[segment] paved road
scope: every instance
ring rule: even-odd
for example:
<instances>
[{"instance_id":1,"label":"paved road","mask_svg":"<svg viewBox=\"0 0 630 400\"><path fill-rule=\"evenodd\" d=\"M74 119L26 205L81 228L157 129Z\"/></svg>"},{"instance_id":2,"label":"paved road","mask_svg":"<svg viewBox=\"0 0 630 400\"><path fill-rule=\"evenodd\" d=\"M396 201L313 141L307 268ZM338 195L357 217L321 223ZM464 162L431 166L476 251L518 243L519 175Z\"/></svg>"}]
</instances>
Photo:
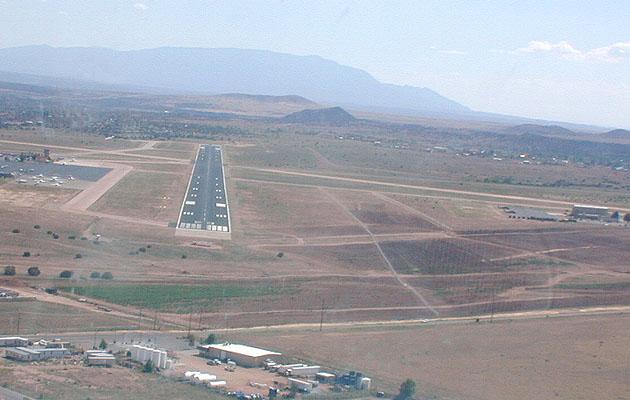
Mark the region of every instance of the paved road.
<instances>
[{"instance_id":1,"label":"paved road","mask_svg":"<svg viewBox=\"0 0 630 400\"><path fill-rule=\"evenodd\" d=\"M324 329L352 329L360 327L391 326L416 326L450 324L466 324L475 323L478 318L482 322L509 320L555 318L559 317L570 318L585 316L620 314L622 318L630 313L630 306L605 306L574 309L541 310L517 312L478 315L474 316L437 318L428 320L396 320L324 323ZM115 351L139 342L154 343L159 347L175 351L187 350L191 348L185 338L187 331L144 331L78 332L37 336L48 338L52 337L70 341L87 348L100 344L100 339L104 339L111 345L110 349ZM300 323L294 324L271 326L260 326L241 328L213 329L202 331L195 330L191 332L196 336L203 337L210 332L269 331L295 331L319 329L319 323Z\"/></svg>"},{"instance_id":2,"label":"paved road","mask_svg":"<svg viewBox=\"0 0 630 400\"><path fill-rule=\"evenodd\" d=\"M229 213L225 190L222 155L220 146L208 145L201 145L189 184L178 222L177 228L225 232L230 232Z\"/></svg>"}]
</instances>

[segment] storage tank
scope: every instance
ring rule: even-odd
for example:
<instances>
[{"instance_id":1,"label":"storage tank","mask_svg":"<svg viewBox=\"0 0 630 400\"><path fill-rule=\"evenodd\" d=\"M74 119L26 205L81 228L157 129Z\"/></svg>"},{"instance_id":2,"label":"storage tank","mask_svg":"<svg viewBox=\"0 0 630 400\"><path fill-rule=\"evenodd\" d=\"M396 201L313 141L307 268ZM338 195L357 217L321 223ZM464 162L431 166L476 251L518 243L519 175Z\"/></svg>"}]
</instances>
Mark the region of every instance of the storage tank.
<instances>
[{"instance_id":1,"label":"storage tank","mask_svg":"<svg viewBox=\"0 0 630 400\"><path fill-rule=\"evenodd\" d=\"M186 379L192 379L193 376L202 373L199 371L186 371L183 373L183 377Z\"/></svg>"},{"instance_id":2,"label":"storage tank","mask_svg":"<svg viewBox=\"0 0 630 400\"><path fill-rule=\"evenodd\" d=\"M159 367L160 363L160 361L161 351L156 349L150 349L149 352L149 358L153 364L154 366Z\"/></svg>"},{"instance_id":3,"label":"storage tank","mask_svg":"<svg viewBox=\"0 0 630 400\"><path fill-rule=\"evenodd\" d=\"M139 346L137 345L133 345L131 349L131 358L134 360L138 360L138 356Z\"/></svg>"},{"instance_id":4,"label":"storage tank","mask_svg":"<svg viewBox=\"0 0 630 400\"><path fill-rule=\"evenodd\" d=\"M361 377L359 388L361 390L369 390L371 385L371 379L367 377L363 377L362 379Z\"/></svg>"},{"instance_id":5,"label":"storage tank","mask_svg":"<svg viewBox=\"0 0 630 400\"><path fill-rule=\"evenodd\" d=\"M192 382L195 384L201 385L205 385L212 381L215 381L217 377L214 375L206 373L201 373L193 376Z\"/></svg>"}]
</instances>

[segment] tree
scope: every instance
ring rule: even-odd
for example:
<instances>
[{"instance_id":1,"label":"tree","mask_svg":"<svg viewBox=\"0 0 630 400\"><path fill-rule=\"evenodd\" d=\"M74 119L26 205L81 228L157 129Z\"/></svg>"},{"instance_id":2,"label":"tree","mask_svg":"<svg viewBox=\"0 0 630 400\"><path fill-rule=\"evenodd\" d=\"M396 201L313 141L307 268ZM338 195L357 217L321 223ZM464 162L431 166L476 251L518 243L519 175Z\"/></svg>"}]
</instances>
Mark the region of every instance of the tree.
<instances>
[{"instance_id":1,"label":"tree","mask_svg":"<svg viewBox=\"0 0 630 400\"><path fill-rule=\"evenodd\" d=\"M152 373L154 368L153 362L150 360L146 360L148 361L144 364L143 371L143 372L148 373Z\"/></svg>"},{"instance_id":2,"label":"tree","mask_svg":"<svg viewBox=\"0 0 630 400\"><path fill-rule=\"evenodd\" d=\"M214 333L210 333L206 339L205 342L205 344L211 344L216 343L216 335Z\"/></svg>"},{"instance_id":3,"label":"tree","mask_svg":"<svg viewBox=\"0 0 630 400\"><path fill-rule=\"evenodd\" d=\"M96 279L100 278L100 273L95 271L90 274L90 278L92 279Z\"/></svg>"},{"instance_id":4,"label":"tree","mask_svg":"<svg viewBox=\"0 0 630 400\"><path fill-rule=\"evenodd\" d=\"M14 229L13 228L12 233L18 233L21 231L18 229Z\"/></svg>"},{"instance_id":5,"label":"tree","mask_svg":"<svg viewBox=\"0 0 630 400\"><path fill-rule=\"evenodd\" d=\"M23 257L30 257L31 253L29 251L25 251L23 254Z\"/></svg>"},{"instance_id":6,"label":"tree","mask_svg":"<svg viewBox=\"0 0 630 400\"><path fill-rule=\"evenodd\" d=\"M36 276L40 275L40 271L38 267L32 267L28 268L27 272L29 276Z\"/></svg>"},{"instance_id":7,"label":"tree","mask_svg":"<svg viewBox=\"0 0 630 400\"><path fill-rule=\"evenodd\" d=\"M13 266L5 266L4 271L4 275L10 276L14 276L16 273L15 267Z\"/></svg>"},{"instance_id":8,"label":"tree","mask_svg":"<svg viewBox=\"0 0 630 400\"><path fill-rule=\"evenodd\" d=\"M104 339L102 339L99 345L99 348L103 350L107 349L108 344L107 343Z\"/></svg>"},{"instance_id":9,"label":"tree","mask_svg":"<svg viewBox=\"0 0 630 400\"><path fill-rule=\"evenodd\" d=\"M40 229L41 228L40 225L34 225L34 229Z\"/></svg>"},{"instance_id":10,"label":"tree","mask_svg":"<svg viewBox=\"0 0 630 400\"><path fill-rule=\"evenodd\" d=\"M416 386L415 382L411 379L407 378L400 386L399 393L395 398L397 400L404 400L412 398L412 397L415 393Z\"/></svg>"},{"instance_id":11,"label":"tree","mask_svg":"<svg viewBox=\"0 0 630 400\"><path fill-rule=\"evenodd\" d=\"M611 216L611 218L615 219L619 219L620 215L619 211L615 211Z\"/></svg>"},{"instance_id":12,"label":"tree","mask_svg":"<svg viewBox=\"0 0 630 400\"><path fill-rule=\"evenodd\" d=\"M67 270L65 270L60 273L59 277L64 278L68 278L72 277L73 273L74 272Z\"/></svg>"},{"instance_id":13,"label":"tree","mask_svg":"<svg viewBox=\"0 0 630 400\"><path fill-rule=\"evenodd\" d=\"M283 252L279 252L278 254L277 252L277 258L281 258L285 255L284 254Z\"/></svg>"},{"instance_id":14,"label":"tree","mask_svg":"<svg viewBox=\"0 0 630 400\"><path fill-rule=\"evenodd\" d=\"M626 222L630 222L630 213L626 213L623 219Z\"/></svg>"},{"instance_id":15,"label":"tree","mask_svg":"<svg viewBox=\"0 0 630 400\"><path fill-rule=\"evenodd\" d=\"M102 279L110 280L113 279L113 274L110 272L104 272L101 276Z\"/></svg>"},{"instance_id":16,"label":"tree","mask_svg":"<svg viewBox=\"0 0 630 400\"><path fill-rule=\"evenodd\" d=\"M78 252L75 256L75 259L80 259L84 257L80 254Z\"/></svg>"}]
</instances>

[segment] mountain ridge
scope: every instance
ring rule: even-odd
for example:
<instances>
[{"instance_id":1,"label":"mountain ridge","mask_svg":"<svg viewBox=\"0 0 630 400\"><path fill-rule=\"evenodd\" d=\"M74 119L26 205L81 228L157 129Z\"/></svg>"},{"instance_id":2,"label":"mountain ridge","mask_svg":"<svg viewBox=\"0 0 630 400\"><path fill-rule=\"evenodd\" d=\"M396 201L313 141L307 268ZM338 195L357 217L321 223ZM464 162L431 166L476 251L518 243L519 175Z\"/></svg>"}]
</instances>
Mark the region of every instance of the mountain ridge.
<instances>
[{"instance_id":1,"label":"mountain ridge","mask_svg":"<svg viewBox=\"0 0 630 400\"><path fill-rule=\"evenodd\" d=\"M143 86L190 91L209 94L236 93L264 95L298 95L316 102L332 104L352 104L408 108L420 111L458 113L472 112L467 107L440 95L431 89L382 83L365 71L351 67L317 56L300 56L263 50L224 48L199 48L161 47L149 49L121 51L105 48L83 47L72 47L60 48L43 45L0 49L0 70L15 73L100 82L112 85L126 85Z\"/></svg>"}]
</instances>

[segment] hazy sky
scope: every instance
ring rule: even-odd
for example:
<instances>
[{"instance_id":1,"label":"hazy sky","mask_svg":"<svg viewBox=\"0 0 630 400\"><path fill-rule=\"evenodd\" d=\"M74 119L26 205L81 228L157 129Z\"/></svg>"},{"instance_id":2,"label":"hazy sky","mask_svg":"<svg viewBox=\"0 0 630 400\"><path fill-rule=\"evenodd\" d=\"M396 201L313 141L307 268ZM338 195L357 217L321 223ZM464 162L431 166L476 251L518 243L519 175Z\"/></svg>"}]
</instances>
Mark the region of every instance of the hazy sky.
<instances>
[{"instance_id":1,"label":"hazy sky","mask_svg":"<svg viewBox=\"0 0 630 400\"><path fill-rule=\"evenodd\" d=\"M365 70L383 82L428 87L475 110L523 116L630 128L630 1L501 1L382 1L288 1L105 0L0 0L0 48L43 43L55 46L98 46L119 49L137 49L163 46L232 47L270 50L301 55L316 55Z\"/></svg>"}]
</instances>

